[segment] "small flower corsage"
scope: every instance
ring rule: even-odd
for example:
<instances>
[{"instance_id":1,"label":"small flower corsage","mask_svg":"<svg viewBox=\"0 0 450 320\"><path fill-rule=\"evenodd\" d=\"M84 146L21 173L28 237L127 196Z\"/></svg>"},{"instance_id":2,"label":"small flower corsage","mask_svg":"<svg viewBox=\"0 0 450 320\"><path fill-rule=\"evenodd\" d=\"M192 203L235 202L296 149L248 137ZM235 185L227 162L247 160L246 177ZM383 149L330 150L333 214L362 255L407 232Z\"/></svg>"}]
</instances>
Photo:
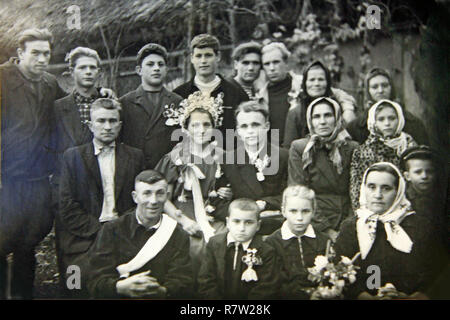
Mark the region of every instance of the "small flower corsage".
<instances>
[{"instance_id":1,"label":"small flower corsage","mask_svg":"<svg viewBox=\"0 0 450 320\"><path fill-rule=\"evenodd\" d=\"M257 180L260 181L264 181L265 179L263 172L263 170L269 166L270 164L270 159L268 155L265 155L262 161L260 158L259 158L255 160L255 166L258 171L256 174Z\"/></svg>"},{"instance_id":2,"label":"small flower corsage","mask_svg":"<svg viewBox=\"0 0 450 320\"><path fill-rule=\"evenodd\" d=\"M249 248L245 251L248 253L242 257L242 261L248 266L246 270L243 273L241 279L243 281L249 282L252 281L257 281L258 279L256 272L253 268L254 265L262 265L262 258L256 255L257 251L257 249L253 249Z\"/></svg>"}]
</instances>

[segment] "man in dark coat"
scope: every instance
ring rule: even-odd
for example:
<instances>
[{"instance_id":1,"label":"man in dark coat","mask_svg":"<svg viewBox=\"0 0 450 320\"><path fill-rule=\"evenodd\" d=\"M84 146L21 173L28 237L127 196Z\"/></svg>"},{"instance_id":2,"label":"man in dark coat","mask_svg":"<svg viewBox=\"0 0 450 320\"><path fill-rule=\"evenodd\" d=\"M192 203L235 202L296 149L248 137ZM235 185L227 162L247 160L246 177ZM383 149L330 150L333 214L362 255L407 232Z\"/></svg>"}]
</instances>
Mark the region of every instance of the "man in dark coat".
<instances>
[{"instance_id":1,"label":"man in dark coat","mask_svg":"<svg viewBox=\"0 0 450 320\"><path fill-rule=\"evenodd\" d=\"M182 99L179 95L171 92L164 88L163 84L167 74L167 63L168 55L166 49L158 44L150 43L139 50L137 57L137 64L136 71L141 77L141 85L134 91L128 93L119 99L123 107L123 118L122 141L129 145L140 149L144 152L145 160L145 167L153 169L162 157L170 151L178 141L172 141L171 136L174 130L180 127L166 125L167 118L164 116L165 106L173 105L174 109L178 106Z\"/></svg>"},{"instance_id":2,"label":"man in dark coat","mask_svg":"<svg viewBox=\"0 0 450 320\"><path fill-rule=\"evenodd\" d=\"M200 34L193 38L191 42L191 62L195 70L196 74L192 79L176 88L174 92L185 98L196 91L200 91L204 94L216 98L221 93L223 93L223 103L224 109L222 126L219 128L225 138L226 129L235 129L235 121L233 113L236 108L241 102L250 100L243 89L235 84L224 78L219 74L217 74L218 66L220 59L219 46L219 42L217 38L208 34Z\"/></svg>"},{"instance_id":3,"label":"man in dark coat","mask_svg":"<svg viewBox=\"0 0 450 320\"><path fill-rule=\"evenodd\" d=\"M53 122L52 106L55 100L65 95L53 75L45 72L50 60L52 36L47 29L30 29L23 32L19 38L18 59L12 59L0 67L1 101L1 200L0 227L0 299L6 298L6 255L13 253L13 263L11 285L11 298L31 299L34 277L35 263L34 248L42 240L51 229L54 218L50 209L51 197L49 177L53 169L54 160L50 151L50 134Z\"/></svg>"},{"instance_id":4,"label":"man in dark coat","mask_svg":"<svg viewBox=\"0 0 450 320\"><path fill-rule=\"evenodd\" d=\"M168 196L168 185L166 180L159 172L152 170L147 170L140 173L135 180L134 190L132 194L137 207L118 219L104 226L101 230L90 254L90 272L88 284L89 291L94 297L109 298L189 298L193 284L189 248L189 237L174 220L162 212Z\"/></svg>"},{"instance_id":5,"label":"man in dark coat","mask_svg":"<svg viewBox=\"0 0 450 320\"><path fill-rule=\"evenodd\" d=\"M131 193L134 187L134 177L144 168L144 159L142 151L123 144L116 144L116 139L119 133L121 125L120 118L120 106L117 101L110 99L98 99L91 105L89 127L94 137L92 142L76 147L68 149L64 154L60 181L59 206L57 230L59 235L62 267L63 271L70 265L79 265L82 277L81 282L83 291L85 281L87 252L95 240L96 236L102 225L116 219L134 205ZM75 296L80 296L79 292L75 292Z\"/></svg>"},{"instance_id":6,"label":"man in dark coat","mask_svg":"<svg viewBox=\"0 0 450 320\"><path fill-rule=\"evenodd\" d=\"M223 168L224 176L223 181L230 183L234 199L245 197L256 200L261 210L262 225L260 233L269 234L280 227L283 219L280 213L281 201L281 193L287 185L288 169L288 151L268 142L268 134L270 127L267 110L262 105L255 101L241 103L236 111L237 132L240 139L237 149L228 152ZM218 208L218 218L223 218L227 211L222 208Z\"/></svg>"}]
</instances>

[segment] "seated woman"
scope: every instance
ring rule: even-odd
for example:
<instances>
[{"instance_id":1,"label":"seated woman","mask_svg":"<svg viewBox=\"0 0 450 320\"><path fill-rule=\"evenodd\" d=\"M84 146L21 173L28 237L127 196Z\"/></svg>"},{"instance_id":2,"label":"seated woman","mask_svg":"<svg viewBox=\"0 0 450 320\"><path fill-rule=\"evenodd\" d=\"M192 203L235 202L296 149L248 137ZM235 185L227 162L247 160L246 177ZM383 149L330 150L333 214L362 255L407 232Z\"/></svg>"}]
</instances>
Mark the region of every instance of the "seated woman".
<instances>
[{"instance_id":1,"label":"seated woman","mask_svg":"<svg viewBox=\"0 0 450 320\"><path fill-rule=\"evenodd\" d=\"M307 123L310 133L309 137L297 140L292 143L289 154L288 177L288 185L294 185L299 184L304 185L314 190L316 194L317 208L312 224L316 230L327 233L334 241L341 222L351 210L349 193L350 163L352 152L359 145L350 139L349 135L343 127L340 106L336 101L326 97L322 97L313 101L308 107L306 114Z\"/></svg>"},{"instance_id":2,"label":"seated woman","mask_svg":"<svg viewBox=\"0 0 450 320\"><path fill-rule=\"evenodd\" d=\"M353 140L362 143L366 140L369 135L369 132L367 128L367 121L368 111L373 104L383 99L387 99L397 101L393 81L388 71L381 68L377 67L370 70L367 74L364 81L364 108L362 113L357 116L357 118L349 123L346 128ZM422 121L406 110L402 109L405 119L405 124L404 131L413 136L418 143L427 144L428 138L425 127Z\"/></svg>"},{"instance_id":3,"label":"seated woman","mask_svg":"<svg viewBox=\"0 0 450 320\"><path fill-rule=\"evenodd\" d=\"M331 87L331 77L329 71L324 64L319 61L315 61L304 70L300 85L293 83L291 92L289 93L291 106L286 119L284 140L283 147L289 148L293 140L305 137L308 133L308 128L306 124L306 109L313 100L319 97L325 96L337 100L342 107L342 113L345 124L356 118L356 102L354 98L343 90Z\"/></svg>"},{"instance_id":4,"label":"seated woman","mask_svg":"<svg viewBox=\"0 0 450 320\"><path fill-rule=\"evenodd\" d=\"M403 131L405 122L401 106L397 103L389 100L380 100L371 107L368 113L368 117L367 124L370 134L366 141L353 152L350 168L350 194L353 210L358 209L359 194L362 176L365 170L371 165L375 163L384 161L393 163L394 165L399 166L401 154L408 148L417 145L414 139L408 134Z\"/></svg>"},{"instance_id":5,"label":"seated woman","mask_svg":"<svg viewBox=\"0 0 450 320\"><path fill-rule=\"evenodd\" d=\"M410 204L405 195L406 184L399 170L393 164L386 162L379 162L369 167L364 173L360 196L360 206L355 215L344 221L335 245L336 257L345 256L354 258L354 264L360 267L356 282L348 288L346 298L371 299L397 297L406 298L414 292L414 296L421 297L417 292L423 292L431 283L436 267L434 263L437 257L427 224L427 220L416 214L411 209ZM383 296L377 295L377 289L389 283L394 286Z\"/></svg>"},{"instance_id":6,"label":"seated woman","mask_svg":"<svg viewBox=\"0 0 450 320\"><path fill-rule=\"evenodd\" d=\"M216 181L222 174L220 165L217 161L217 157L221 155L221 149L217 148L215 142L211 142L213 129L219 127L222 120L222 100L220 95L215 99L211 97L206 97L199 92L195 92L181 102L179 109L168 109L165 115L168 119L168 123L175 123L180 125L186 137L158 162L155 169L165 176L168 183L172 202L182 213L182 217L178 220L191 235L190 242L190 251L194 269L198 272L201 256L206 242L216 233L226 229L224 222L215 220L212 215L215 202L223 200L230 200L232 196L231 189L227 187L223 187L216 190Z\"/></svg>"}]
</instances>

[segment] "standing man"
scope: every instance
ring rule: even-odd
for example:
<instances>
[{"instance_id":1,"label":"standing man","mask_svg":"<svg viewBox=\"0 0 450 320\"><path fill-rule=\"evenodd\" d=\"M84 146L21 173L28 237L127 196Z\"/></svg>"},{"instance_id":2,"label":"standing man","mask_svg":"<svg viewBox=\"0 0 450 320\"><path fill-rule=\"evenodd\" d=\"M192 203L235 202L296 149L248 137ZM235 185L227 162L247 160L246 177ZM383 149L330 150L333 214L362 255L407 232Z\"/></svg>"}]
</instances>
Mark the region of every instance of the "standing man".
<instances>
[{"instance_id":1,"label":"standing man","mask_svg":"<svg viewBox=\"0 0 450 320\"><path fill-rule=\"evenodd\" d=\"M243 43L239 45L233 50L232 57L234 61L234 66L236 74L230 81L242 87L247 94L250 99L254 100L257 90L255 87L255 82L258 78L260 74L261 66L261 45L256 42L251 42Z\"/></svg>"},{"instance_id":2,"label":"standing man","mask_svg":"<svg viewBox=\"0 0 450 320\"><path fill-rule=\"evenodd\" d=\"M69 149L64 153L60 183L58 220L61 228L58 232L60 240L60 253L62 265L61 269L65 271L68 265L76 265L80 267L82 290L84 289L85 277L87 273L87 252L95 240L97 233L102 225L116 219L123 213L134 206L131 194L134 187L134 177L144 168L144 158L142 151L126 145L115 143L121 128L120 114L121 108L118 102L111 99L102 98L95 101L90 108L90 118L88 125L93 134L93 139L90 143Z\"/></svg>"},{"instance_id":3,"label":"standing man","mask_svg":"<svg viewBox=\"0 0 450 320\"><path fill-rule=\"evenodd\" d=\"M218 97L219 93L223 93L223 103L224 109L222 126L219 128L225 136L225 129L235 129L234 111L241 102L249 100L248 96L241 87L225 79L221 75L217 73L220 59L219 42L217 38L208 34L201 34L196 36L192 39L190 48L191 54L191 62L195 70L195 76L189 81L176 88L174 92L185 98L194 92L199 91L208 96Z\"/></svg>"},{"instance_id":4,"label":"standing man","mask_svg":"<svg viewBox=\"0 0 450 320\"><path fill-rule=\"evenodd\" d=\"M23 31L18 39L17 57L0 66L1 100L1 200L0 227L0 299L6 298L6 256L13 252L13 260L11 286L11 296L16 299L31 299L36 261L34 253L35 248L51 229L53 222L53 216L50 209L51 197L49 177L53 169L54 160L49 150L51 129L53 121L52 107L55 100L66 95L58 84L55 77L45 71L49 63L51 54L52 34L46 29L31 29Z\"/></svg>"},{"instance_id":5,"label":"standing man","mask_svg":"<svg viewBox=\"0 0 450 320\"><path fill-rule=\"evenodd\" d=\"M146 168L154 168L161 158L171 150L177 141L171 141L171 134L177 127L165 125L167 118L163 116L166 106L173 104L176 108L182 99L179 95L166 90L163 85L167 74L167 63L168 55L166 50L163 46L153 43L149 43L140 49L137 56L137 62L136 71L141 78L141 85L134 91L128 93L119 99L123 106L123 120L122 141L127 144L140 149L144 152Z\"/></svg>"},{"instance_id":6,"label":"standing man","mask_svg":"<svg viewBox=\"0 0 450 320\"><path fill-rule=\"evenodd\" d=\"M264 46L262 49L262 64L268 80L266 87L262 89L262 94L269 107L269 116L271 129L279 129L279 144L282 145L284 137L286 117L290 106L288 99L288 94L292 86L292 78L288 71L288 60L290 53L284 44L280 42L274 42Z\"/></svg>"}]
</instances>

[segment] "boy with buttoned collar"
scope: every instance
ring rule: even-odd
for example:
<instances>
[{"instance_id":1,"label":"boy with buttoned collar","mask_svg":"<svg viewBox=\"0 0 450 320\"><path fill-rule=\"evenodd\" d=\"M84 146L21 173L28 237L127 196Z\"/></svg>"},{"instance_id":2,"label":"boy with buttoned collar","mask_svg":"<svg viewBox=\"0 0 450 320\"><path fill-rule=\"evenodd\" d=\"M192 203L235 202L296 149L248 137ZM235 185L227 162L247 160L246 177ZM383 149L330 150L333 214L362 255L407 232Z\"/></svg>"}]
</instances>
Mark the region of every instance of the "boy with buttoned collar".
<instances>
[{"instance_id":1,"label":"boy with buttoned collar","mask_svg":"<svg viewBox=\"0 0 450 320\"><path fill-rule=\"evenodd\" d=\"M277 263L280 268L280 289L278 298L285 299L310 299L305 289L315 285L307 279L308 275L308 268L314 266L315 257L319 255L324 255L327 249L328 237L324 234L314 230L311 221L314 215L316 207L314 191L304 186L297 185L286 188L283 194L282 214L286 219L280 229L276 231L267 238L267 243L274 247L277 257Z\"/></svg>"},{"instance_id":2,"label":"boy with buttoned collar","mask_svg":"<svg viewBox=\"0 0 450 320\"><path fill-rule=\"evenodd\" d=\"M199 273L199 294L201 298L212 299L264 299L273 298L278 280L278 274L276 266L274 249L262 241L262 237L256 234L260 227L259 207L253 199L242 198L233 201L229 207L229 215L226 219L228 232L213 236L209 241L206 248L206 254Z\"/></svg>"}]
</instances>

